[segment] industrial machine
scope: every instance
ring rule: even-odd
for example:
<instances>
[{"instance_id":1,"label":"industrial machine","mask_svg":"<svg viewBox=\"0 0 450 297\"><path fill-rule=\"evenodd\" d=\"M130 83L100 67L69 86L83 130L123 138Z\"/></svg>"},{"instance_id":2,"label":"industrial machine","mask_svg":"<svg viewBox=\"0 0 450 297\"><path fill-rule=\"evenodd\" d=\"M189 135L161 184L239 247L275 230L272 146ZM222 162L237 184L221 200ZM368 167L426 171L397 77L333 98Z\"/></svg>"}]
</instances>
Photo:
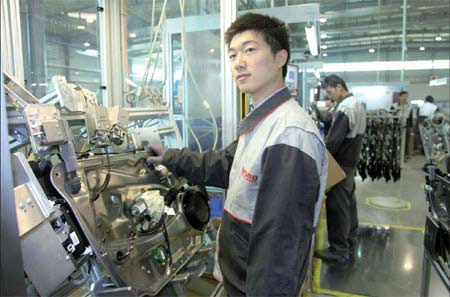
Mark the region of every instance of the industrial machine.
<instances>
[{"instance_id":1,"label":"industrial machine","mask_svg":"<svg viewBox=\"0 0 450 297\"><path fill-rule=\"evenodd\" d=\"M443 113L436 113L433 117L425 119L426 120L418 125L427 162L424 167L426 184L424 189L428 210L425 226L423 267L421 296L435 296L446 291L450 293L450 176L449 172L450 166L450 121Z\"/></svg>"},{"instance_id":2,"label":"industrial machine","mask_svg":"<svg viewBox=\"0 0 450 297\"><path fill-rule=\"evenodd\" d=\"M448 118L442 113L436 113L433 117L425 119L423 123L419 124L419 130L421 137L425 155L426 159L436 164L442 163L446 161L450 160L450 122Z\"/></svg>"},{"instance_id":3,"label":"industrial machine","mask_svg":"<svg viewBox=\"0 0 450 297\"><path fill-rule=\"evenodd\" d=\"M28 294L41 296L64 295L75 287L88 283L91 296L156 296L171 288L171 294L183 295L183 287L191 276L203 274L212 264L212 235L207 233L210 216L207 193L204 188L191 184L182 177L177 177L161 165L155 166L146 162L151 153L146 148L150 144L172 147L180 144L180 137L171 113L158 94L154 95L151 108L108 108L97 105L95 94L78 86L67 83L63 77L53 77L55 91L39 101L5 73L4 85L7 97L11 102L8 114L16 209Z\"/></svg>"}]
</instances>

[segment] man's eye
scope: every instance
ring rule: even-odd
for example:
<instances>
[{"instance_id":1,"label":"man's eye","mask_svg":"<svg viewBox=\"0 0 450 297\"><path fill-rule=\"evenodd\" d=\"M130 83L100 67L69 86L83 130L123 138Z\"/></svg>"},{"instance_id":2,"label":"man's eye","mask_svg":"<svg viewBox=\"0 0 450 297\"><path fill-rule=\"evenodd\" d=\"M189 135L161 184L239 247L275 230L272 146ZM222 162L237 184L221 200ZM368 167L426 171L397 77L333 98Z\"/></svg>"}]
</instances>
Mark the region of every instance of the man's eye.
<instances>
[{"instance_id":1,"label":"man's eye","mask_svg":"<svg viewBox=\"0 0 450 297\"><path fill-rule=\"evenodd\" d=\"M237 54L230 54L229 57L230 61L231 60L235 59L236 55Z\"/></svg>"},{"instance_id":2,"label":"man's eye","mask_svg":"<svg viewBox=\"0 0 450 297\"><path fill-rule=\"evenodd\" d=\"M250 53L256 50L254 49L256 48L249 48L245 49L246 54L247 53Z\"/></svg>"}]
</instances>

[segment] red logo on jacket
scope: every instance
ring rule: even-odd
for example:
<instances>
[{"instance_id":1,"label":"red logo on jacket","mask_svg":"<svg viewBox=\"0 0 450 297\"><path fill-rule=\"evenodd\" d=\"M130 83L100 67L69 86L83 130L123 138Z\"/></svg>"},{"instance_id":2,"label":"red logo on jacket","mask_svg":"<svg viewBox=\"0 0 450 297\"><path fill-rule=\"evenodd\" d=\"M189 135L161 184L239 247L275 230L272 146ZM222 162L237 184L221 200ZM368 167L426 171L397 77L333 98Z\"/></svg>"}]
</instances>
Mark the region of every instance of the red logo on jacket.
<instances>
[{"instance_id":1,"label":"red logo on jacket","mask_svg":"<svg viewBox=\"0 0 450 297\"><path fill-rule=\"evenodd\" d=\"M258 177L259 176L253 175L251 173L247 172L245 168L243 167L242 166L241 174L244 179L250 182L256 182Z\"/></svg>"}]
</instances>

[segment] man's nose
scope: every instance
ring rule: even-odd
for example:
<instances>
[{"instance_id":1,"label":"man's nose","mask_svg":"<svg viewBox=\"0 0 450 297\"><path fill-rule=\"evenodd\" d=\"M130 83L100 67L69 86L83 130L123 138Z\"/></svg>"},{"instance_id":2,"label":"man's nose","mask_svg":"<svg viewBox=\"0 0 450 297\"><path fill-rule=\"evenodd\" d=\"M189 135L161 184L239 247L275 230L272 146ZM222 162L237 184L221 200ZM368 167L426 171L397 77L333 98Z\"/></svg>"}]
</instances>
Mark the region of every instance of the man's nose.
<instances>
[{"instance_id":1,"label":"man's nose","mask_svg":"<svg viewBox=\"0 0 450 297\"><path fill-rule=\"evenodd\" d=\"M235 69L240 69L244 67L245 67L245 60L242 54L238 53L236 56L235 62L235 66L234 64Z\"/></svg>"}]
</instances>

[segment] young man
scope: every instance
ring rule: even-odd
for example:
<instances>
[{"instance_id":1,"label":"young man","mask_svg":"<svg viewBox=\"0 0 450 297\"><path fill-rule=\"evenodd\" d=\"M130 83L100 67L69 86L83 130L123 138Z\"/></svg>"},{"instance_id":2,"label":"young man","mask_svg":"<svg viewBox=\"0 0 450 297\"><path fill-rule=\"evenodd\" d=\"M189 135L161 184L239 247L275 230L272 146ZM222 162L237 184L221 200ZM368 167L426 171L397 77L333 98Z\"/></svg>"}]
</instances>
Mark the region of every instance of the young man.
<instances>
[{"instance_id":1,"label":"young man","mask_svg":"<svg viewBox=\"0 0 450 297\"><path fill-rule=\"evenodd\" d=\"M330 247L324 250L316 251L316 256L324 260L345 262L350 258L351 248L355 241L355 235L358 225L356 202L354 193L355 189L354 177L359 159L361 150L362 142L366 127L366 112L362 103L350 93L343 79L336 75L329 75L324 80L322 86L331 98L336 103L334 116L332 124L326 138L326 147L342 168L346 174L346 178L327 192L326 209L327 218L328 236Z\"/></svg>"},{"instance_id":2,"label":"young man","mask_svg":"<svg viewBox=\"0 0 450 297\"><path fill-rule=\"evenodd\" d=\"M240 90L252 96L256 108L239 124L239 139L223 150L198 154L185 149L179 150L170 149L163 156L162 163L178 175L186 176L194 183L228 188L221 227L218 236L217 261L214 275L221 280L229 296L296 296L306 275L308 253L326 182L327 170L326 148L312 120L291 96L284 83L290 53L287 30L283 22L277 19L257 14L246 14L236 19L226 33L226 38L232 74Z\"/></svg>"}]
</instances>

